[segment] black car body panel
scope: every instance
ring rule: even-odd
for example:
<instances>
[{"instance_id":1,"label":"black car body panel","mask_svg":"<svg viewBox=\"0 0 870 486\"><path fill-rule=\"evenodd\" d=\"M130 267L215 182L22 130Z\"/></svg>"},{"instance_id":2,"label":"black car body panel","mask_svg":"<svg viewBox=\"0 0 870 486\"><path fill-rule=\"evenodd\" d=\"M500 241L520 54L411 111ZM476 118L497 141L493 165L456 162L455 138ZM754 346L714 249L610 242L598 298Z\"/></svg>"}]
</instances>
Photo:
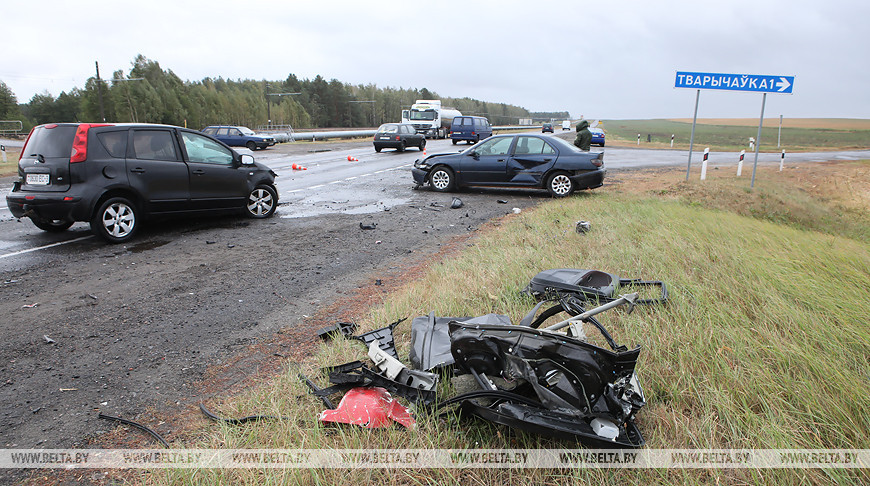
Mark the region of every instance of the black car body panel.
<instances>
[{"instance_id":1,"label":"black car body panel","mask_svg":"<svg viewBox=\"0 0 870 486\"><path fill-rule=\"evenodd\" d=\"M6 197L9 210L16 218L29 217L35 221L54 221L59 222L92 221L100 203L108 198L117 196L127 198L144 217L163 214L206 211L244 210L252 191L259 186L267 186L274 191L275 174L267 166L254 162L250 155L240 155L224 144L197 131L166 125L134 124L80 124L66 123L43 125L34 128L25 143L19 162L19 179Z\"/></svg>"},{"instance_id":2,"label":"black car body panel","mask_svg":"<svg viewBox=\"0 0 870 486\"><path fill-rule=\"evenodd\" d=\"M561 139L530 134L493 136L475 146L456 154L434 154L422 160L417 160L411 174L418 185L429 184L431 174L436 167L447 167L455 176L455 183L460 186L478 185L512 187L533 187L544 188L553 173L563 173L574 182L578 189L588 189L601 186L606 172L603 166L603 153L583 152Z\"/></svg>"}]
</instances>

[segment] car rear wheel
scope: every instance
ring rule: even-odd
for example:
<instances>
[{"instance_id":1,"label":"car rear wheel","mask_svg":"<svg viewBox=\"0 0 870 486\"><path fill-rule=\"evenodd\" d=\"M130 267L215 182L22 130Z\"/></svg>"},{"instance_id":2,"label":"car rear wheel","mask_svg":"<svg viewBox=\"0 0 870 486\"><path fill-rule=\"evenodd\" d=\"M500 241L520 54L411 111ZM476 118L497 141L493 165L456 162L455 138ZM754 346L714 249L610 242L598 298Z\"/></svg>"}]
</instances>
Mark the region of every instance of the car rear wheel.
<instances>
[{"instance_id":1,"label":"car rear wheel","mask_svg":"<svg viewBox=\"0 0 870 486\"><path fill-rule=\"evenodd\" d=\"M425 138L422 138L418 147L420 151L422 151L424 150L426 146L426 142Z\"/></svg>"},{"instance_id":2,"label":"car rear wheel","mask_svg":"<svg viewBox=\"0 0 870 486\"><path fill-rule=\"evenodd\" d=\"M405 142L403 141L401 141L397 148L397 151L400 152L404 152L406 147Z\"/></svg>"},{"instance_id":3,"label":"car rear wheel","mask_svg":"<svg viewBox=\"0 0 870 486\"><path fill-rule=\"evenodd\" d=\"M246 143L246 146L249 150L254 151L255 151L257 147L255 142L251 141L250 141Z\"/></svg>"},{"instance_id":4,"label":"car rear wheel","mask_svg":"<svg viewBox=\"0 0 870 486\"><path fill-rule=\"evenodd\" d=\"M100 205L90 224L92 231L110 243L120 243L125 242L132 238L138 228L137 210L134 204L129 200L123 197L115 197L107 200Z\"/></svg>"},{"instance_id":5,"label":"car rear wheel","mask_svg":"<svg viewBox=\"0 0 870 486\"><path fill-rule=\"evenodd\" d=\"M452 170L446 167L441 166L434 169L430 175L430 185L432 189L438 192L444 192L451 191L453 188L455 183L454 178L454 174Z\"/></svg>"},{"instance_id":6,"label":"car rear wheel","mask_svg":"<svg viewBox=\"0 0 870 486\"><path fill-rule=\"evenodd\" d=\"M381 152L381 147L377 146L375 146L375 151L379 153Z\"/></svg>"},{"instance_id":7,"label":"car rear wheel","mask_svg":"<svg viewBox=\"0 0 870 486\"><path fill-rule=\"evenodd\" d=\"M452 139L452 144L455 145L459 142L458 141L457 139Z\"/></svg>"},{"instance_id":8,"label":"car rear wheel","mask_svg":"<svg viewBox=\"0 0 870 486\"><path fill-rule=\"evenodd\" d=\"M74 223L73 221L59 220L48 220L32 216L31 220L36 227L48 232L62 232L68 229Z\"/></svg>"},{"instance_id":9,"label":"car rear wheel","mask_svg":"<svg viewBox=\"0 0 870 486\"><path fill-rule=\"evenodd\" d=\"M246 203L246 209L249 216L257 219L268 218L274 214L277 204L277 193L273 187L266 185L259 185L250 193Z\"/></svg>"},{"instance_id":10,"label":"car rear wheel","mask_svg":"<svg viewBox=\"0 0 870 486\"><path fill-rule=\"evenodd\" d=\"M568 176L568 174L563 172L556 172L549 177L547 184L547 189L553 197L566 197L573 193L575 188L574 183Z\"/></svg>"}]
</instances>

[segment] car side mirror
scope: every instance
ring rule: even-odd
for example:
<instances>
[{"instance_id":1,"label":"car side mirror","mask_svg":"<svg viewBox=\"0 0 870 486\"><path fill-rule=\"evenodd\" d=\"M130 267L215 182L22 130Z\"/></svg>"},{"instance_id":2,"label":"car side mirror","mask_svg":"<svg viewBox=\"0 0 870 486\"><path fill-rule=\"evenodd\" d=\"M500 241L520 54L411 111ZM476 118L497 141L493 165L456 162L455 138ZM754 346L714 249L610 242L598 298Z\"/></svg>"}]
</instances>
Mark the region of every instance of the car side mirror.
<instances>
[{"instance_id":1,"label":"car side mirror","mask_svg":"<svg viewBox=\"0 0 870 486\"><path fill-rule=\"evenodd\" d=\"M249 154L242 154L240 157L240 164L244 166L253 165L254 165L255 161L253 156Z\"/></svg>"}]
</instances>

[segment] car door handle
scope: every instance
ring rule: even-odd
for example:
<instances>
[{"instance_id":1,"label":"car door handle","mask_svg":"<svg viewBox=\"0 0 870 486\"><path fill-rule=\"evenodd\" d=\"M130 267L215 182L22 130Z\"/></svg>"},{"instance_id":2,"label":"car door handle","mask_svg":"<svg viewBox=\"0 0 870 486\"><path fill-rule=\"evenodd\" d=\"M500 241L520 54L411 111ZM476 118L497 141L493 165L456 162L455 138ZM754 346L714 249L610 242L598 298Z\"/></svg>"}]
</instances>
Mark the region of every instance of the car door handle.
<instances>
[{"instance_id":1,"label":"car door handle","mask_svg":"<svg viewBox=\"0 0 870 486\"><path fill-rule=\"evenodd\" d=\"M544 161L545 162L549 162L553 159L549 158L545 158Z\"/></svg>"},{"instance_id":2,"label":"car door handle","mask_svg":"<svg viewBox=\"0 0 870 486\"><path fill-rule=\"evenodd\" d=\"M201 169L197 169L192 171L193 174L201 175L205 173L205 171Z\"/></svg>"},{"instance_id":3,"label":"car door handle","mask_svg":"<svg viewBox=\"0 0 870 486\"><path fill-rule=\"evenodd\" d=\"M129 171L136 173L144 173L145 171L146 170L140 167L137 167L132 169Z\"/></svg>"},{"instance_id":4,"label":"car door handle","mask_svg":"<svg viewBox=\"0 0 870 486\"><path fill-rule=\"evenodd\" d=\"M506 159L497 159L497 162L505 162Z\"/></svg>"}]
</instances>

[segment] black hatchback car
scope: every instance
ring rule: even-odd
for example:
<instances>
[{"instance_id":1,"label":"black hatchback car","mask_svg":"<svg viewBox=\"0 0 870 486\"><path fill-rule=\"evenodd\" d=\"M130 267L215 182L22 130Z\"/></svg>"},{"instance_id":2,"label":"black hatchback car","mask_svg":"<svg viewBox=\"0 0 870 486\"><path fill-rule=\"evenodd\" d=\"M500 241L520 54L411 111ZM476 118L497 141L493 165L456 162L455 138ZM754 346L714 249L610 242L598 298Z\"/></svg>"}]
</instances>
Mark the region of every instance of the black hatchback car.
<instances>
[{"instance_id":1,"label":"black hatchback car","mask_svg":"<svg viewBox=\"0 0 870 486\"><path fill-rule=\"evenodd\" d=\"M395 148L398 152L402 152L408 147L416 147L421 151L425 150L426 142L425 134L421 133L417 133L415 128L412 124L392 123L387 123L380 126L374 136L373 143L375 151L379 152L384 148Z\"/></svg>"},{"instance_id":2,"label":"black hatchback car","mask_svg":"<svg viewBox=\"0 0 870 486\"><path fill-rule=\"evenodd\" d=\"M561 138L522 134L493 136L458 154L434 154L424 159L416 161L411 173L418 186L429 184L434 191L449 191L461 186L489 186L545 188L555 197L569 196L575 189L590 189L602 186L606 172L603 162L604 154L581 151Z\"/></svg>"},{"instance_id":3,"label":"black hatchback car","mask_svg":"<svg viewBox=\"0 0 870 486\"><path fill-rule=\"evenodd\" d=\"M6 198L11 213L17 218L29 217L36 226L46 231L59 232L67 229L76 221L88 221L93 232L112 243L125 242L134 236L142 219L157 215L227 211L243 212L254 218L270 217L277 207L278 196L274 183L276 174L267 167L254 161L252 155L240 155L224 144L199 132L169 125L60 123L36 126L30 133L22 149L18 166L19 178Z\"/></svg>"}]
</instances>

